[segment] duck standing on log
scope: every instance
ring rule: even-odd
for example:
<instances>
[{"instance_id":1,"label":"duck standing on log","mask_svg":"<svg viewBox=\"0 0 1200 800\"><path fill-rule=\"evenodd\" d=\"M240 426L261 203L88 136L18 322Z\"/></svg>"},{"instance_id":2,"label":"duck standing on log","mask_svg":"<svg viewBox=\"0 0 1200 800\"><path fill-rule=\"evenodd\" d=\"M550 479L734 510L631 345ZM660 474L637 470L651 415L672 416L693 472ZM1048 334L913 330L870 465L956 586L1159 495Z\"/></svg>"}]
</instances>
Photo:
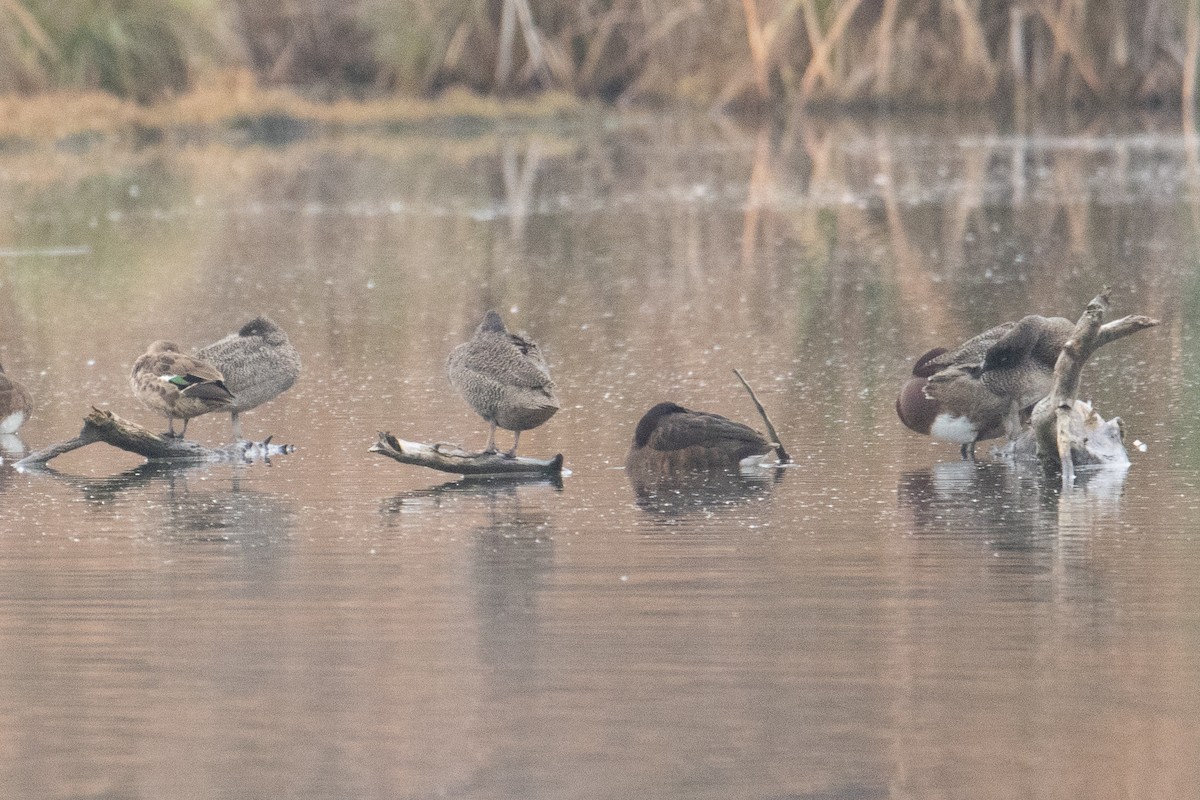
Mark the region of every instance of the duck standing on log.
<instances>
[{"instance_id":1,"label":"duck standing on log","mask_svg":"<svg viewBox=\"0 0 1200 800\"><path fill-rule=\"evenodd\" d=\"M556 388L538 345L524 334L510 334L497 311L489 310L470 340L454 348L446 362L449 381L474 410L491 425L484 454L497 452L495 437L497 427L514 432L513 447L505 455L515 456L521 432L542 425L561 407L555 392Z\"/></svg>"},{"instance_id":2,"label":"duck standing on log","mask_svg":"<svg viewBox=\"0 0 1200 800\"><path fill-rule=\"evenodd\" d=\"M919 358L895 403L898 415L905 426L916 432L960 444L963 459L973 459L975 442L1001 436L1015 437L1033 405L1050 391L1058 355L1074 329L1074 324L1065 318L1030 315L1018 321L1004 323L974 337L952 351L937 347Z\"/></svg>"},{"instance_id":3,"label":"duck standing on log","mask_svg":"<svg viewBox=\"0 0 1200 800\"><path fill-rule=\"evenodd\" d=\"M211 362L184 354L174 342L159 340L150 345L147 351L134 362L130 378L131 386L136 397L147 407L164 415L168 420L168 437L183 438L190 418L215 411L227 410L233 401L233 395L225 385L221 372ZM184 420L183 430L176 435L173 425L175 419Z\"/></svg>"},{"instance_id":4,"label":"duck standing on log","mask_svg":"<svg viewBox=\"0 0 1200 800\"><path fill-rule=\"evenodd\" d=\"M636 428L633 443L626 457L625 468L632 477L663 477L709 471L735 472L742 466L760 462L776 447L755 429L717 414L690 410L672 402L664 402L656 405L644 414Z\"/></svg>"},{"instance_id":5,"label":"duck standing on log","mask_svg":"<svg viewBox=\"0 0 1200 800\"><path fill-rule=\"evenodd\" d=\"M266 316L258 316L246 323L236 332L198 351L197 356L212 362L224 376L225 384L234 397L226 410L231 413L233 435L238 442L242 440L239 414L254 408L274 398L292 386L299 375L301 363L299 355L282 328Z\"/></svg>"},{"instance_id":6,"label":"duck standing on log","mask_svg":"<svg viewBox=\"0 0 1200 800\"><path fill-rule=\"evenodd\" d=\"M11 379L5 374L3 366L0 364L0 435L6 435L15 434L29 417L32 410L32 398L29 392L22 384Z\"/></svg>"}]
</instances>

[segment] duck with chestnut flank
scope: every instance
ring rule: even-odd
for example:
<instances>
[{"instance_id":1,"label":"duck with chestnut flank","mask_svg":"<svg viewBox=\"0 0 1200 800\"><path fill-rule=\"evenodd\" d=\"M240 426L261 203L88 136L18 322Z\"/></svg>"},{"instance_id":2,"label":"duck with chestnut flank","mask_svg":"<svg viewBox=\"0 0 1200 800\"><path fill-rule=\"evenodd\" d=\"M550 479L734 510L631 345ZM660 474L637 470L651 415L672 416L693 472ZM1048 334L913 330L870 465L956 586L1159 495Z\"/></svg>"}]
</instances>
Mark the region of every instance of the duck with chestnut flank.
<instances>
[{"instance_id":1,"label":"duck with chestnut flank","mask_svg":"<svg viewBox=\"0 0 1200 800\"><path fill-rule=\"evenodd\" d=\"M131 386L136 397L147 407L164 415L168 420L168 436L183 438L190 418L215 411L227 410L233 400L233 395L225 386L221 372L208 361L184 354L174 342L159 340L150 345L147 351L135 361L130 378ZM183 430L176 435L173 425L175 419L184 420Z\"/></svg>"},{"instance_id":2,"label":"duck with chestnut flank","mask_svg":"<svg viewBox=\"0 0 1200 800\"><path fill-rule=\"evenodd\" d=\"M1014 322L1006 322L974 337L953 350L934 348L918 359L896 402L897 413L904 425L915 432L958 443L964 459L974 458L975 442L1001 436L1015 437L1019 432L1022 420L1052 387L1054 366L1062 348L1074 330L1074 324L1065 318L1030 315Z\"/></svg>"},{"instance_id":3,"label":"duck with chestnut flank","mask_svg":"<svg viewBox=\"0 0 1200 800\"><path fill-rule=\"evenodd\" d=\"M496 453L495 435L497 427L512 431L514 435L513 447L505 455L515 456L521 432L543 424L560 409L555 387L539 346L524 334L510 334L497 311L489 310L469 341L454 348L447 361L447 371L450 382L469 404L490 426L487 444L484 453Z\"/></svg>"},{"instance_id":4,"label":"duck with chestnut flank","mask_svg":"<svg viewBox=\"0 0 1200 800\"><path fill-rule=\"evenodd\" d=\"M748 463L759 461L776 447L755 429L717 414L690 410L672 402L663 402L654 406L643 415L636 428L633 441L625 461L625 468L631 475L672 476L698 472L726 471L733 472Z\"/></svg>"},{"instance_id":5,"label":"duck with chestnut flank","mask_svg":"<svg viewBox=\"0 0 1200 800\"><path fill-rule=\"evenodd\" d=\"M197 357L210 361L223 374L225 385L234 397L226 410L231 413L233 436L240 442L242 437L239 414L254 408L276 397L294 384L300 372L300 357L287 335L276 323L266 316L258 316L245 324L236 332L198 351Z\"/></svg>"}]
</instances>

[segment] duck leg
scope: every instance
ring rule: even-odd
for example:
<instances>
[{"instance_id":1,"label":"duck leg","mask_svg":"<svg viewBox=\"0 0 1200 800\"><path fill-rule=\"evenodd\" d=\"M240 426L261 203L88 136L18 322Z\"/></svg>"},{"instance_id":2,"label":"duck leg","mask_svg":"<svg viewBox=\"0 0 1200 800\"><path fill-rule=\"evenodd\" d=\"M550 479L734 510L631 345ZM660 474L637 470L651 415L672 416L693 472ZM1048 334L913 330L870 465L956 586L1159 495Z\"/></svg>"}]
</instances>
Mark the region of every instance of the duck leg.
<instances>
[{"instance_id":1,"label":"duck leg","mask_svg":"<svg viewBox=\"0 0 1200 800\"><path fill-rule=\"evenodd\" d=\"M178 438L182 439L186 437L186 429L191 418L185 418L183 422L183 428L178 437Z\"/></svg>"},{"instance_id":2,"label":"duck leg","mask_svg":"<svg viewBox=\"0 0 1200 800\"><path fill-rule=\"evenodd\" d=\"M168 431L166 432L166 436L171 439L178 438L173 426L174 418L168 415L167 417L168 421Z\"/></svg>"},{"instance_id":3,"label":"duck leg","mask_svg":"<svg viewBox=\"0 0 1200 800\"><path fill-rule=\"evenodd\" d=\"M497 450L495 440L497 425L493 420L490 425L488 441L484 451L485 454L495 453Z\"/></svg>"},{"instance_id":4,"label":"duck leg","mask_svg":"<svg viewBox=\"0 0 1200 800\"><path fill-rule=\"evenodd\" d=\"M962 443L960 450L962 461L975 461L975 441L971 442Z\"/></svg>"},{"instance_id":5,"label":"duck leg","mask_svg":"<svg viewBox=\"0 0 1200 800\"><path fill-rule=\"evenodd\" d=\"M242 435L239 417L237 411L231 411L232 429L235 443L242 441Z\"/></svg>"},{"instance_id":6,"label":"duck leg","mask_svg":"<svg viewBox=\"0 0 1200 800\"><path fill-rule=\"evenodd\" d=\"M511 458L511 457L515 457L519 440L520 432L519 430L514 432L514 441L512 449L506 452L506 455Z\"/></svg>"}]
</instances>

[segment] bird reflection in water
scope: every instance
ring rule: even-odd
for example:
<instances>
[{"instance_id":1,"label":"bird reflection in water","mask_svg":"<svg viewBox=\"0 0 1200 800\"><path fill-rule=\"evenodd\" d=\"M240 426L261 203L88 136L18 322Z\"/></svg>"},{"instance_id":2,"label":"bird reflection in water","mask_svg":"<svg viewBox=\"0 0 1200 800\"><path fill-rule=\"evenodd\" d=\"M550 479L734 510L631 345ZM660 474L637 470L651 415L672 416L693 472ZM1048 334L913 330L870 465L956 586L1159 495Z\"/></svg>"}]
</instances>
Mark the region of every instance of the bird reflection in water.
<instances>
[{"instance_id":1,"label":"bird reflection in water","mask_svg":"<svg viewBox=\"0 0 1200 800\"><path fill-rule=\"evenodd\" d=\"M1000 549L1024 549L1034 546L1034 540L1047 535L1055 535L1069 528L1084 529L1119 513L1127 469L1121 465L1080 469L1076 486L1063 493L1058 476L1046 474L1039 465L1030 463L954 461L939 463L929 469L905 473L900 476L897 490L899 506L912 510L917 532L933 535L983 536Z\"/></svg>"},{"instance_id":2,"label":"bird reflection in water","mask_svg":"<svg viewBox=\"0 0 1200 800\"><path fill-rule=\"evenodd\" d=\"M546 590L552 586L556 562L555 530L550 513L540 500L554 500L563 483L541 476L521 479L469 478L394 496L383 502L381 513L398 526L409 513L417 516L421 530L425 530L433 507L440 510L456 531L466 531L469 605L477 638L480 673L484 678L488 703L503 708L519 707L544 690L545 670L539 667L542 655L554 649L545 640L549 637L544 599ZM489 756L478 765L476 779L483 785L504 785L506 796L525 797L538 795L536 776L540 768L541 753L527 748L523 740L502 738L494 742Z\"/></svg>"},{"instance_id":3,"label":"bird reflection in water","mask_svg":"<svg viewBox=\"0 0 1200 800\"><path fill-rule=\"evenodd\" d=\"M773 487L780 482L785 471L784 467L758 468L752 471L736 472L713 472L651 477L627 471L638 508L653 515L662 522L671 522L679 519L712 516L768 500Z\"/></svg>"}]
</instances>

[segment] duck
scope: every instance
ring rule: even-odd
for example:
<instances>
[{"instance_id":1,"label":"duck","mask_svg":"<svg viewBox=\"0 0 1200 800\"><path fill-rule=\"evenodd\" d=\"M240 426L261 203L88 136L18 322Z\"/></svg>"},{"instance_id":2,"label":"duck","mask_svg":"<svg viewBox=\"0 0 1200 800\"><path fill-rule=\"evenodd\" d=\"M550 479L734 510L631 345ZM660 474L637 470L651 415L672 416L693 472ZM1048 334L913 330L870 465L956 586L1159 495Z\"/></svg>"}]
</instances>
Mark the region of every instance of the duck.
<instances>
[{"instance_id":1,"label":"duck","mask_svg":"<svg viewBox=\"0 0 1200 800\"><path fill-rule=\"evenodd\" d=\"M270 401L291 387L299 376L301 365L300 356L283 329L267 316L259 315L243 325L239 330L197 351L197 357L211 362L224 376L224 383L233 396L233 400L226 409L231 415L232 432L236 440L241 441L242 435L239 414Z\"/></svg>"},{"instance_id":2,"label":"duck","mask_svg":"<svg viewBox=\"0 0 1200 800\"><path fill-rule=\"evenodd\" d=\"M963 460L973 460L976 442L1003 436L1014 439L1035 403L1050 392L1053 384L1054 367L1060 352L1074 330L1074 323L1064 318L1029 315L1018 320L1004 323L973 337L955 349L933 348L918 359L896 400L896 412L904 425L915 432L959 444Z\"/></svg>"},{"instance_id":3,"label":"duck","mask_svg":"<svg viewBox=\"0 0 1200 800\"><path fill-rule=\"evenodd\" d=\"M32 409L32 397L26 388L20 383L9 378L6 374L2 365L0 365L0 435L15 434L30 416Z\"/></svg>"},{"instance_id":4,"label":"duck","mask_svg":"<svg viewBox=\"0 0 1200 800\"><path fill-rule=\"evenodd\" d=\"M135 396L147 407L164 415L168 420L168 437L183 438L191 418L216 411L227 410L235 398L225 385L222 373L209 361L184 354L173 341L159 340L151 344L145 353L135 361L131 372L130 381ZM174 422L177 418L183 420L183 428L179 435L175 433Z\"/></svg>"},{"instance_id":5,"label":"duck","mask_svg":"<svg viewBox=\"0 0 1200 800\"><path fill-rule=\"evenodd\" d=\"M503 455L515 457L521 432L540 426L553 416L560 408L555 385L538 345L523 333L510 333L496 310L488 310L471 338L453 349L446 362L449 381L468 403L490 426L488 439L483 454L497 453L496 432L497 427L514 432L513 448Z\"/></svg>"},{"instance_id":6,"label":"duck","mask_svg":"<svg viewBox=\"0 0 1200 800\"><path fill-rule=\"evenodd\" d=\"M745 465L762 461L776 446L755 429L715 413L690 410L674 402L661 402L649 409L637 423L632 444L625 459L625 469L630 475L671 476L697 472L734 471Z\"/></svg>"}]
</instances>

